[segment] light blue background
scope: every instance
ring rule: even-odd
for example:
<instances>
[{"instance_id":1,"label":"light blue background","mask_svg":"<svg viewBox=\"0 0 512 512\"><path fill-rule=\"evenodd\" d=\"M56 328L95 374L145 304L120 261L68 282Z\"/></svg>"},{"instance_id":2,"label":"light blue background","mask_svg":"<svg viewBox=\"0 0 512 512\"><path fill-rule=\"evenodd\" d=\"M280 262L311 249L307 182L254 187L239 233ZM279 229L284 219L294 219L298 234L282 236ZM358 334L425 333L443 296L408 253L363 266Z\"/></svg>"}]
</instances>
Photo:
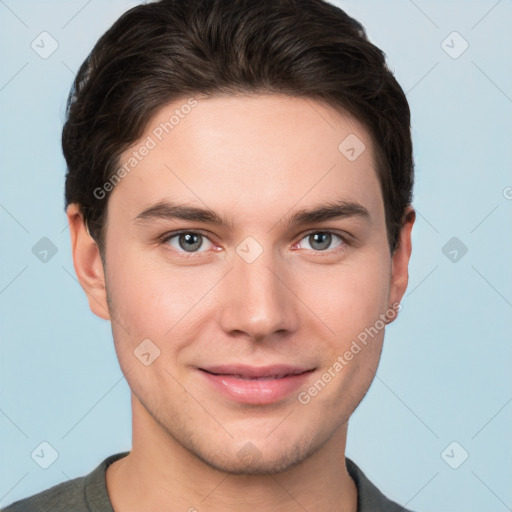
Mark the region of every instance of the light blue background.
<instances>
[{"instance_id":1,"label":"light blue background","mask_svg":"<svg viewBox=\"0 0 512 512\"><path fill-rule=\"evenodd\" d=\"M512 5L510 1L455 1L397 0L384 2L347 0L336 3L364 24L372 41L385 51L390 65L407 94L412 112L416 168L415 206L419 214L413 235L414 245L409 285L399 320L388 329L380 368L371 389L351 420L347 453L386 494L407 507L424 512L501 512L512 508L512 387L511 383L512 255L511 216L512 174ZM2 262L0 280L1 329L0 454L0 506L91 471L105 456L131 448L129 389L116 361L109 324L93 316L74 276L63 199L65 166L60 144L66 97L77 69L99 37L133 1L0 1L1 43L0 106L2 112L0 218L2 233ZM38 56L29 45L44 30L58 40L59 48L46 60ZM58 459L45 471L29 455L44 440L58 450ZM458 469L450 468L440 454L454 440L470 454ZM440 45L455 30L470 44L460 58L452 59ZM59 250L46 264L38 260L30 249L43 237L48 237ZM454 235L468 247L468 252L455 264L442 253L442 248Z\"/></svg>"}]
</instances>

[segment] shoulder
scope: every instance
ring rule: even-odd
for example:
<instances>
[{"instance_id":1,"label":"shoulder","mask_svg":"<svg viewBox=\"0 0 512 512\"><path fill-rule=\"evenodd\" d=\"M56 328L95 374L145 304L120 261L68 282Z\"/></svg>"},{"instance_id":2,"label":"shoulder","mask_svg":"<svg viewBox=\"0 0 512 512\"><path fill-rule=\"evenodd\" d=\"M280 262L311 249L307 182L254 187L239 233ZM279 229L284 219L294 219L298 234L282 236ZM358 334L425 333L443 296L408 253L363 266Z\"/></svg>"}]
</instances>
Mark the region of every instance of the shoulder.
<instances>
[{"instance_id":1,"label":"shoulder","mask_svg":"<svg viewBox=\"0 0 512 512\"><path fill-rule=\"evenodd\" d=\"M89 474L64 482L55 485L41 492L15 502L0 510L1 512L113 512L107 493L105 477L105 471L109 464L128 454L128 451L109 456L105 459Z\"/></svg>"},{"instance_id":2,"label":"shoulder","mask_svg":"<svg viewBox=\"0 0 512 512\"><path fill-rule=\"evenodd\" d=\"M50 488L26 498L15 502L3 509L2 512L35 512L51 510L53 512L62 512L72 510L78 512L87 511L84 493L85 482L86 476L60 483Z\"/></svg>"},{"instance_id":3,"label":"shoulder","mask_svg":"<svg viewBox=\"0 0 512 512\"><path fill-rule=\"evenodd\" d=\"M358 491L358 503L357 512L372 512L377 510L380 512L412 512L404 507L403 507L388 498L368 479L364 473L353 461L346 457L345 459L347 470L354 481Z\"/></svg>"}]
</instances>

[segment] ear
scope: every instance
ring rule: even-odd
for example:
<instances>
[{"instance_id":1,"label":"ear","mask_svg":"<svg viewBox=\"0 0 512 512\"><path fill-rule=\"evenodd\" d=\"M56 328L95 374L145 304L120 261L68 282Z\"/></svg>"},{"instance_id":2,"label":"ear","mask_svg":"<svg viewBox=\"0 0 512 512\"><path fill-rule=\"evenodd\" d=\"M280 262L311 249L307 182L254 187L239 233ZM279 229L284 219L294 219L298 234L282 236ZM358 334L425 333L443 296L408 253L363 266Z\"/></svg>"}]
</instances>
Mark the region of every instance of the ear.
<instances>
[{"instance_id":1,"label":"ear","mask_svg":"<svg viewBox=\"0 0 512 512\"><path fill-rule=\"evenodd\" d=\"M110 320L107 299L104 271L98 246L88 231L78 204L74 203L69 205L66 212L69 224L71 240L72 253L75 271L79 281L87 296L90 308L93 313L103 319Z\"/></svg>"},{"instance_id":2,"label":"ear","mask_svg":"<svg viewBox=\"0 0 512 512\"><path fill-rule=\"evenodd\" d=\"M392 258L391 274L389 300L390 308L394 304L399 304L406 290L408 283L408 267L412 249L411 233L416 216L414 209L410 206L404 211L402 226L399 233L398 243Z\"/></svg>"}]
</instances>

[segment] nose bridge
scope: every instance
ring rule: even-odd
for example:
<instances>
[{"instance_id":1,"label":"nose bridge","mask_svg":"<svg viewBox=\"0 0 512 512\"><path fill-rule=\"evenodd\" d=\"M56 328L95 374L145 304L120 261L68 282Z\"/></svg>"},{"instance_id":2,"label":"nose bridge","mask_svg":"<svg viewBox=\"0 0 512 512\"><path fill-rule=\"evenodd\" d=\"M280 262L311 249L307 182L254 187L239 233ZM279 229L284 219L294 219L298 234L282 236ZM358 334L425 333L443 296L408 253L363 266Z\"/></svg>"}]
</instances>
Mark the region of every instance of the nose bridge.
<instances>
[{"instance_id":1,"label":"nose bridge","mask_svg":"<svg viewBox=\"0 0 512 512\"><path fill-rule=\"evenodd\" d=\"M249 236L237 248L234 257L232 270L226 283L224 307L221 317L222 326L227 331L241 331L254 338L263 338L281 330L295 330L297 318L295 312L295 304L293 304L293 296L284 283L284 276L280 276L277 269L282 268L271 248L265 248Z\"/></svg>"}]
</instances>

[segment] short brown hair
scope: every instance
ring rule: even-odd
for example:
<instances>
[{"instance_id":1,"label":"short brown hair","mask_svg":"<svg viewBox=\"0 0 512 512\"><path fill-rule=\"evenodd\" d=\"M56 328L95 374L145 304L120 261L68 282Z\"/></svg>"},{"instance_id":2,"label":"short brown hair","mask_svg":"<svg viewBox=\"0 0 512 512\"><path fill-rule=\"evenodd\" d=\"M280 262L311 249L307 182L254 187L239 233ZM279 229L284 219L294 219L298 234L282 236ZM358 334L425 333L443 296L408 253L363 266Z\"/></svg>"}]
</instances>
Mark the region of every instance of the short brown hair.
<instances>
[{"instance_id":1,"label":"short brown hair","mask_svg":"<svg viewBox=\"0 0 512 512\"><path fill-rule=\"evenodd\" d=\"M108 197L99 199L94 192L111 178L118 167L121 154L141 137L148 123L160 108L177 99L196 94L277 93L320 100L351 114L367 128L373 140L377 157L377 171L384 199L387 233L391 251L395 250L405 210L412 200L413 162L409 106L403 91L386 64L385 54L368 40L363 26L340 9L322 0L161 0L135 7L124 13L98 41L78 72L68 99L65 125L62 134L62 146L68 169L65 187L65 204L78 203L89 230L101 250L105 243L104 234Z\"/></svg>"}]
</instances>

